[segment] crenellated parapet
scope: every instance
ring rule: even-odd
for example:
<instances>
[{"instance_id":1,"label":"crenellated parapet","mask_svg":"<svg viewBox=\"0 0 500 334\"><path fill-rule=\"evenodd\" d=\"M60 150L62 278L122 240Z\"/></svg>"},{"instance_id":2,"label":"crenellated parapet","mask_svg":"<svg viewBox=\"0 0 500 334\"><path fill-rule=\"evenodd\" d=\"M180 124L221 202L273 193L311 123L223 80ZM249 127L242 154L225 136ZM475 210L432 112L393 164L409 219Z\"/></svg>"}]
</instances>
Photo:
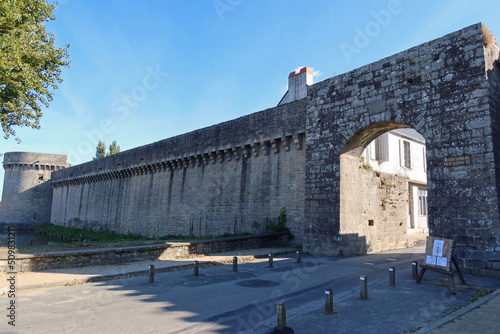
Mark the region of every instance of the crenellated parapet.
<instances>
[{"instance_id":1,"label":"crenellated parapet","mask_svg":"<svg viewBox=\"0 0 500 334\"><path fill-rule=\"evenodd\" d=\"M225 122L122 152L103 158L94 160L53 173L52 180L53 187L59 187L71 184L82 184L96 182L96 180L108 180L131 177L159 172L185 169L237 161L253 157L266 156L292 150L303 150L305 146L305 123L307 100L302 99Z\"/></svg>"},{"instance_id":2,"label":"crenellated parapet","mask_svg":"<svg viewBox=\"0 0 500 334\"><path fill-rule=\"evenodd\" d=\"M26 152L7 152L4 157L3 166L5 170L15 168L29 170L43 170L52 171L62 169L67 167L67 156L63 155L55 154L40 153Z\"/></svg>"},{"instance_id":3,"label":"crenellated parapet","mask_svg":"<svg viewBox=\"0 0 500 334\"><path fill-rule=\"evenodd\" d=\"M216 149L210 149L203 152L190 153L175 157L171 156L164 159L152 162L136 164L136 165L116 170L101 170L78 176L71 176L67 178L59 178L52 181L52 186L55 188L106 181L110 180L127 178L155 173L186 169L187 168L198 168L206 165L217 164L244 159L249 159L261 155L268 156L266 155L278 154L282 151L287 152L291 150L302 150L305 145L305 130L298 130L297 132L278 137L265 138L261 141L254 141L230 147L224 147Z\"/></svg>"},{"instance_id":4,"label":"crenellated parapet","mask_svg":"<svg viewBox=\"0 0 500 334\"><path fill-rule=\"evenodd\" d=\"M16 169L23 170L31 170L50 171L56 171L61 169L66 168L66 166L52 165L38 164L16 163L4 163L2 167L6 170L12 170Z\"/></svg>"}]
</instances>

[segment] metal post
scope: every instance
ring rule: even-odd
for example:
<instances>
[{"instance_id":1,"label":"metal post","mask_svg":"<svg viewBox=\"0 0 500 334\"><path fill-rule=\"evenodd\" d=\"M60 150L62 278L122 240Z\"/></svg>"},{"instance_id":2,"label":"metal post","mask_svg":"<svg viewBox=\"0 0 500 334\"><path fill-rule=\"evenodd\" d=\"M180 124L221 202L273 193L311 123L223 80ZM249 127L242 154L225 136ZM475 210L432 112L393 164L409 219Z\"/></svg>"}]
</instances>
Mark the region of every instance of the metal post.
<instances>
[{"instance_id":1,"label":"metal post","mask_svg":"<svg viewBox=\"0 0 500 334\"><path fill-rule=\"evenodd\" d=\"M273 268L273 254L271 253L269 253L269 268Z\"/></svg>"},{"instance_id":2,"label":"metal post","mask_svg":"<svg viewBox=\"0 0 500 334\"><path fill-rule=\"evenodd\" d=\"M333 305L333 296L332 289L329 289L325 290L325 315L329 315L334 314Z\"/></svg>"},{"instance_id":3,"label":"metal post","mask_svg":"<svg viewBox=\"0 0 500 334\"><path fill-rule=\"evenodd\" d=\"M389 284L391 287L395 287L396 286L395 277L395 269L394 267L390 267L389 270Z\"/></svg>"},{"instance_id":4,"label":"metal post","mask_svg":"<svg viewBox=\"0 0 500 334\"><path fill-rule=\"evenodd\" d=\"M198 276L199 274L199 265L197 260L195 260L194 263L193 270L193 274L194 276Z\"/></svg>"},{"instance_id":5,"label":"metal post","mask_svg":"<svg viewBox=\"0 0 500 334\"><path fill-rule=\"evenodd\" d=\"M416 262L412 262L412 278L415 280L419 279L418 278L418 262L414 261Z\"/></svg>"},{"instance_id":6,"label":"metal post","mask_svg":"<svg viewBox=\"0 0 500 334\"><path fill-rule=\"evenodd\" d=\"M235 255L235 257L233 257L233 272L237 272L238 271L237 266L238 268L238 259Z\"/></svg>"},{"instance_id":7,"label":"metal post","mask_svg":"<svg viewBox=\"0 0 500 334\"><path fill-rule=\"evenodd\" d=\"M297 263L300 264L301 262L301 252L299 249L297 252Z\"/></svg>"},{"instance_id":8,"label":"metal post","mask_svg":"<svg viewBox=\"0 0 500 334\"><path fill-rule=\"evenodd\" d=\"M154 265L150 264L152 265L149 265L149 270L148 283L154 283Z\"/></svg>"},{"instance_id":9,"label":"metal post","mask_svg":"<svg viewBox=\"0 0 500 334\"><path fill-rule=\"evenodd\" d=\"M277 325L276 327L278 331L285 331L286 329L286 310L284 304L278 304L277 307Z\"/></svg>"},{"instance_id":10,"label":"metal post","mask_svg":"<svg viewBox=\"0 0 500 334\"><path fill-rule=\"evenodd\" d=\"M367 299L367 278L366 276L362 276L361 278L360 276L360 298L363 299Z\"/></svg>"}]
</instances>

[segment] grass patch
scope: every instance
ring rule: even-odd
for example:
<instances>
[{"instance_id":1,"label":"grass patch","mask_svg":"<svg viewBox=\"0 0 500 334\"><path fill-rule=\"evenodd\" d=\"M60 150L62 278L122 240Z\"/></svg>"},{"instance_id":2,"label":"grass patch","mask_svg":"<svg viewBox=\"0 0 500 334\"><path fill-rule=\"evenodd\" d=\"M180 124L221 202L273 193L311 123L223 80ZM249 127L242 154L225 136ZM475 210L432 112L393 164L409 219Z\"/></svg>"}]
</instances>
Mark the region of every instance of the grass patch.
<instances>
[{"instance_id":1,"label":"grass patch","mask_svg":"<svg viewBox=\"0 0 500 334\"><path fill-rule=\"evenodd\" d=\"M465 305L460 306L456 307L452 310L448 312L445 316L449 315L467 306L472 303L477 301L482 298L494 292L496 290L492 289L488 289L490 290L483 290L477 291L477 292L473 297L471 301Z\"/></svg>"},{"instance_id":2,"label":"grass patch","mask_svg":"<svg viewBox=\"0 0 500 334\"><path fill-rule=\"evenodd\" d=\"M130 234L125 235L108 232L96 232L83 229L63 227L47 223L42 223L35 228L34 232L42 237L50 241L49 245L38 245L19 247L15 252L28 254L32 253L53 252L84 249L107 248L162 244L173 242L187 242L195 240L214 239L226 237L243 236L252 235L252 233L231 234L227 233L215 236L199 236L199 237L179 235L165 235L158 239L147 238L138 235ZM0 254L8 254L8 248L6 247L0 247Z\"/></svg>"},{"instance_id":3,"label":"grass patch","mask_svg":"<svg viewBox=\"0 0 500 334\"><path fill-rule=\"evenodd\" d=\"M18 253L30 253L53 252L71 250L101 248L108 248L134 246L157 244L162 242L153 239L131 234L124 235L108 232L96 232L83 229L71 228L59 226L48 223L42 223L35 228L34 233L39 235L40 237L49 241L49 245L36 245L19 247L17 250ZM6 247L0 247L0 254L8 254L8 248Z\"/></svg>"},{"instance_id":4,"label":"grass patch","mask_svg":"<svg viewBox=\"0 0 500 334\"><path fill-rule=\"evenodd\" d=\"M181 241L203 240L212 239L214 239L232 237L253 235L253 234L249 232L244 232L246 233L231 234L233 233L225 233L221 235L209 236L196 236L174 235L168 235L162 236L158 239L160 240Z\"/></svg>"},{"instance_id":5,"label":"grass patch","mask_svg":"<svg viewBox=\"0 0 500 334\"><path fill-rule=\"evenodd\" d=\"M129 234L124 235L107 232L97 232L81 229L64 227L55 225L48 223L42 223L35 228L35 233L52 237L65 239L70 241L104 242L113 241L136 240L151 240L138 235Z\"/></svg>"},{"instance_id":6,"label":"grass patch","mask_svg":"<svg viewBox=\"0 0 500 334\"><path fill-rule=\"evenodd\" d=\"M177 235L167 235L163 236L158 239L148 238L132 234L126 234L126 235L109 232L96 232L83 229L62 227L48 223L42 223L35 228L35 233L52 237L57 237L72 241L101 242L126 241L149 241L160 240L183 241L207 239L213 239L227 237L251 235L251 233L245 233L235 234L225 233L221 235L211 236L201 236L197 237L193 236Z\"/></svg>"},{"instance_id":7,"label":"grass patch","mask_svg":"<svg viewBox=\"0 0 500 334\"><path fill-rule=\"evenodd\" d=\"M288 238L290 240L294 240L294 236L286 225L287 218L286 209L284 206L280 211L278 218L277 217L278 222L276 225L273 221L273 220L268 217L266 220L266 228L267 232L271 233L280 232L287 232L289 233Z\"/></svg>"},{"instance_id":8,"label":"grass patch","mask_svg":"<svg viewBox=\"0 0 500 334\"><path fill-rule=\"evenodd\" d=\"M489 289L491 290L482 290L478 291L474 297L473 298L472 302L474 302L494 292L495 290L493 289Z\"/></svg>"},{"instance_id":9,"label":"grass patch","mask_svg":"<svg viewBox=\"0 0 500 334\"><path fill-rule=\"evenodd\" d=\"M156 240L129 240L125 241L119 241L97 242L93 242L89 243L85 242L53 242L49 245L38 245L18 247L16 253L28 254L50 252L66 251L77 250L92 249L103 248L111 248L135 246L149 245L166 243L168 242L164 242ZM0 254L8 254L8 247L0 247Z\"/></svg>"}]
</instances>

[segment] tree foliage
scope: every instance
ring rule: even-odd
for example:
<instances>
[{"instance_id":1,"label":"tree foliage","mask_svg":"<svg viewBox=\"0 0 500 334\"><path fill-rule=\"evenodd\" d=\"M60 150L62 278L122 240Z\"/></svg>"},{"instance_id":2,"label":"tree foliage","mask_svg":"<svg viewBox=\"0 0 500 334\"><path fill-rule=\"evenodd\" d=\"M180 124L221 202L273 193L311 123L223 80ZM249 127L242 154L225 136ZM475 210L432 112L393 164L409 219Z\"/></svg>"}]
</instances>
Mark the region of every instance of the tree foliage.
<instances>
[{"instance_id":1,"label":"tree foliage","mask_svg":"<svg viewBox=\"0 0 500 334\"><path fill-rule=\"evenodd\" d=\"M96 149L96 154L93 160L102 158L106 156L106 148L105 143L100 140L99 139Z\"/></svg>"},{"instance_id":2,"label":"tree foliage","mask_svg":"<svg viewBox=\"0 0 500 334\"><path fill-rule=\"evenodd\" d=\"M115 139L109 147L109 151L106 156L107 156L121 152L120 151L120 146L118 146L116 141Z\"/></svg>"},{"instance_id":3,"label":"tree foliage","mask_svg":"<svg viewBox=\"0 0 500 334\"><path fill-rule=\"evenodd\" d=\"M120 146L118 146L116 140L113 141L111 145L109 145L109 152L106 152L106 146L104 142L100 140L99 140L97 145L96 148L96 156L92 159L98 159L106 157L120 152Z\"/></svg>"},{"instance_id":4,"label":"tree foliage","mask_svg":"<svg viewBox=\"0 0 500 334\"><path fill-rule=\"evenodd\" d=\"M52 13L57 5L48 4L46 0L0 0L0 120L6 139L15 134L14 126L26 126L36 129L40 128L39 120L42 115L42 106L48 107L53 97L52 89L57 89L57 83L62 82L61 75L61 68L69 66L67 50L69 44L60 49L54 45L55 39L53 35L46 32L44 22L55 19Z\"/></svg>"}]
</instances>

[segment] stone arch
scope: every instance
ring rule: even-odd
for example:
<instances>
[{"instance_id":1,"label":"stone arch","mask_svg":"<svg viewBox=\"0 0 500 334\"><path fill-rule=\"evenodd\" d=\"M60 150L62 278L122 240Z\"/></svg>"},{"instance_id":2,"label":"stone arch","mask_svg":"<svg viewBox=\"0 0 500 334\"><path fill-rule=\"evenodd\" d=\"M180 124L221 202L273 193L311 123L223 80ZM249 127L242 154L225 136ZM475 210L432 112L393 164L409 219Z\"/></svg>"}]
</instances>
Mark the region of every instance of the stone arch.
<instances>
[{"instance_id":1,"label":"stone arch","mask_svg":"<svg viewBox=\"0 0 500 334\"><path fill-rule=\"evenodd\" d=\"M353 255L377 252L384 250L405 247L409 245L407 231L408 220L409 178L398 173L389 173L373 169L368 160L364 161L361 157L364 150L374 139L389 131L398 129L411 128L409 125L392 121L384 121L371 124L361 129L348 139L340 154L340 194L339 217L339 253L345 255ZM391 157L390 163L394 161L394 151L389 151L387 155Z\"/></svg>"},{"instance_id":2,"label":"stone arch","mask_svg":"<svg viewBox=\"0 0 500 334\"><path fill-rule=\"evenodd\" d=\"M351 137L347 142L341 152L341 155L345 154L359 157L366 146L373 140L384 133L395 129L402 128L411 128L411 126L402 123L391 121L384 121L382 122L373 123L367 126L360 130Z\"/></svg>"}]
</instances>

